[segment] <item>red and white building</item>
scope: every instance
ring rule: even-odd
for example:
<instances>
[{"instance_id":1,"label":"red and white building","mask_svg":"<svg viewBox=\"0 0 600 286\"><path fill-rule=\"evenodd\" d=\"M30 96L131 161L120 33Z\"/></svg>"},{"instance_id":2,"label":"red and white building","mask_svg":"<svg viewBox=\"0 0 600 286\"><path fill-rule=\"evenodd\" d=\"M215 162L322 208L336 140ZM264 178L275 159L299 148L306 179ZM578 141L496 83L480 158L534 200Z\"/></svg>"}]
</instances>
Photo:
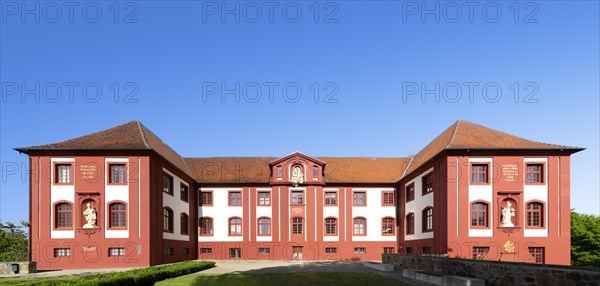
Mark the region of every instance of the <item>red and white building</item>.
<instances>
[{"instance_id":1,"label":"red and white building","mask_svg":"<svg viewBox=\"0 0 600 286\"><path fill-rule=\"evenodd\" d=\"M138 121L58 143L15 149L29 155L31 170L30 190L31 258L42 269L147 266L192 259L224 260L229 259L262 260L380 260L382 253L410 253L443 254L453 257L560 264L570 264L569 159L579 148L534 142L464 121L458 121L413 157L389 158L343 157L314 157L298 152L281 157L239 157L183 158Z\"/></svg>"}]
</instances>

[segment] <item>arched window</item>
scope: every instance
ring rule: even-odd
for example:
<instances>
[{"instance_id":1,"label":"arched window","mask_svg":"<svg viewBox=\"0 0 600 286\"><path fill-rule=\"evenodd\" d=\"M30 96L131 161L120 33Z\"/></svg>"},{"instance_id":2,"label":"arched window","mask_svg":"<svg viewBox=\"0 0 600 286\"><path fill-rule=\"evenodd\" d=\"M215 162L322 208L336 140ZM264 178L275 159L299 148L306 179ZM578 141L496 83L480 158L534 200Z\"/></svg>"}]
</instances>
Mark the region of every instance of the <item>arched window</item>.
<instances>
[{"instance_id":1,"label":"arched window","mask_svg":"<svg viewBox=\"0 0 600 286\"><path fill-rule=\"evenodd\" d=\"M543 204L538 202L532 202L527 204L527 226L538 227L543 227L544 218L543 215Z\"/></svg>"},{"instance_id":2,"label":"arched window","mask_svg":"<svg viewBox=\"0 0 600 286\"><path fill-rule=\"evenodd\" d=\"M406 217L406 234L414 234L414 213L408 213Z\"/></svg>"},{"instance_id":3,"label":"arched window","mask_svg":"<svg viewBox=\"0 0 600 286\"><path fill-rule=\"evenodd\" d=\"M337 219L335 218L331 218L331 217L325 219L325 234L328 235L336 235L337 233Z\"/></svg>"},{"instance_id":4,"label":"arched window","mask_svg":"<svg viewBox=\"0 0 600 286\"><path fill-rule=\"evenodd\" d=\"M183 235L188 235L189 231L188 215L185 213L181 213L180 216L180 233Z\"/></svg>"},{"instance_id":5,"label":"arched window","mask_svg":"<svg viewBox=\"0 0 600 286\"><path fill-rule=\"evenodd\" d=\"M354 235L366 235L366 219L362 217L356 217L358 218L354 218L353 222L354 226Z\"/></svg>"},{"instance_id":6,"label":"arched window","mask_svg":"<svg viewBox=\"0 0 600 286\"><path fill-rule=\"evenodd\" d=\"M295 217L293 218L292 219L292 234L302 234L303 232L303 218L299 217Z\"/></svg>"},{"instance_id":7,"label":"arched window","mask_svg":"<svg viewBox=\"0 0 600 286\"><path fill-rule=\"evenodd\" d=\"M213 234L213 219L209 217L201 217L200 219L199 217L200 235L203 236L212 236Z\"/></svg>"},{"instance_id":8,"label":"arched window","mask_svg":"<svg viewBox=\"0 0 600 286\"><path fill-rule=\"evenodd\" d=\"M487 227L488 225L488 204L483 202L474 202L471 206L471 226L480 227Z\"/></svg>"},{"instance_id":9,"label":"arched window","mask_svg":"<svg viewBox=\"0 0 600 286\"><path fill-rule=\"evenodd\" d=\"M433 229L433 208L431 207L427 207L423 210L422 215L422 231L425 232L432 231Z\"/></svg>"},{"instance_id":10,"label":"arched window","mask_svg":"<svg viewBox=\"0 0 600 286\"><path fill-rule=\"evenodd\" d=\"M382 235L394 235L394 218L390 217L386 217L382 218Z\"/></svg>"},{"instance_id":11,"label":"arched window","mask_svg":"<svg viewBox=\"0 0 600 286\"><path fill-rule=\"evenodd\" d=\"M271 233L271 219L267 217L262 217L258 219L258 235L270 235Z\"/></svg>"},{"instance_id":12,"label":"arched window","mask_svg":"<svg viewBox=\"0 0 600 286\"><path fill-rule=\"evenodd\" d=\"M229 235L232 236L241 236L242 234L242 219L238 217L234 217L229 219Z\"/></svg>"},{"instance_id":13,"label":"arched window","mask_svg":"<svg viewBox=\"0 0 600 286\"><path fill-rule=\"evenodd\" d=\"M109 216L110 218L109 223L109 227L113 228L117 228L121 227L122 228L126 227L127 216L126 215L126 205L123 203L112 203L110 204L109 205Z\"/></svg>"},{"instance_id":14,"label":"arched window","mask_svg":"<svg viewBox=\"0 0 600 286\"><path fill-rule=\"evenodd\" d=\"M55 214L55 222L56 228L71 228L72 226L72 205L69 203L58 203L60 204L56 204L55 209L56 209Z\"/></svg>"},{"instance_id":15,"label":"arched window","mask_svg":"<svg viewBox=\"0 0 600 286\"><path fill-rule=\"evenodd\" d=\"M173 212L170 208L166 207L163 210L163 231L166 232L173 232Z\"/></svg>"}]
</instances>

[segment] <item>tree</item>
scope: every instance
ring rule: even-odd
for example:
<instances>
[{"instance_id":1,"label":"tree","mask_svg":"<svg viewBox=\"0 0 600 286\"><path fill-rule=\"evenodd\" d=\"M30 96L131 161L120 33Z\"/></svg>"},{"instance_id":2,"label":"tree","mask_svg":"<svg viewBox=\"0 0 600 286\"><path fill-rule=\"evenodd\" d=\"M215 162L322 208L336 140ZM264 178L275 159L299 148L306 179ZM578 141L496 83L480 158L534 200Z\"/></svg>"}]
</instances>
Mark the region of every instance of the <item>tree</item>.
<instances>
[{"instance_id":1,"label":"tree","mask_svg":"<svg viewBox=\"0 0 600 286\"><path fill-rule=\"evenodd\" d=\"M28 234L23 230L29 227L29 223L22 221L19 226L9 222L4 223L0 220L0 261L4 262L19 261L28 261Z\"/></svg>"},{"instance_id":2,"label":"tree","mask_svg":"<svg viewBox=\"0 0 600 286\"><path fill-rule=\"evenodd\" d=\"M571 209L571 253L572 265L589 266L600 266L600 216L585 214L580 214Z\"/></svg>"}]
</instances>

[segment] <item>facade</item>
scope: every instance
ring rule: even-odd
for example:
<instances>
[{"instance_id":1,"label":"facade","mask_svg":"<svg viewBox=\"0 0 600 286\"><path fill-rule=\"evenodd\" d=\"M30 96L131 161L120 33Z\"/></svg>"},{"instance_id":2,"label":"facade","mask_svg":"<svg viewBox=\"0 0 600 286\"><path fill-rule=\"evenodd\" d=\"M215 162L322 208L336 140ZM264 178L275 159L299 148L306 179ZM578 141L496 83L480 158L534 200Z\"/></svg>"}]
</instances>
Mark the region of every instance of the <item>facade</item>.
<instances>
[{"instance_id":1,"label":"facade","mask_svg":"<svg viewBox=\"0 0 600 286\"><path fill-rule=\"evenodd\" d=\"M57 143L15 149L29 155L31 170L30 182L31 260L38 262L38 269L51 269L148 266L191 259L298 260L380 260L382 253L410 253L441 254L453 257L558 264L570 264L569 158L581 148L533 142L465 121L458 121L413 157L389 158L345 157L314 157L298 152L281 157L239 157L183 158L143 125L135 121L92 134Z\"/></svg>"}]
</instances>

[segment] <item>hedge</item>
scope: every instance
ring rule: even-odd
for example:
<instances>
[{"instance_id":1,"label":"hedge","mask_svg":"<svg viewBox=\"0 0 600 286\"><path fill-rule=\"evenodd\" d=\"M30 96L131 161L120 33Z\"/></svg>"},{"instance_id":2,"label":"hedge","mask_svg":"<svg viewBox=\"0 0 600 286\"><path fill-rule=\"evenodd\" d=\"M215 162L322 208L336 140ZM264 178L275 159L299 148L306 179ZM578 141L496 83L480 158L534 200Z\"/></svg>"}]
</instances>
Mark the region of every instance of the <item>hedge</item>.
<instances>
[{"instance_id":1,"label":"hedge","mask_svg":"<svg viewBox=\"0 0 600 286\"><path fill-rule=\"evenodd\" d=\"M136 269L122 272L104 273L100 273L93 275L61 277L46 277L12 278L0 279L0 284L23 285L70 285L93 286L116 285L150 285L155 282L196 272L214 267L215 262L207 261L187 261L175 264Z\"/></svg>"}]
</instances>

